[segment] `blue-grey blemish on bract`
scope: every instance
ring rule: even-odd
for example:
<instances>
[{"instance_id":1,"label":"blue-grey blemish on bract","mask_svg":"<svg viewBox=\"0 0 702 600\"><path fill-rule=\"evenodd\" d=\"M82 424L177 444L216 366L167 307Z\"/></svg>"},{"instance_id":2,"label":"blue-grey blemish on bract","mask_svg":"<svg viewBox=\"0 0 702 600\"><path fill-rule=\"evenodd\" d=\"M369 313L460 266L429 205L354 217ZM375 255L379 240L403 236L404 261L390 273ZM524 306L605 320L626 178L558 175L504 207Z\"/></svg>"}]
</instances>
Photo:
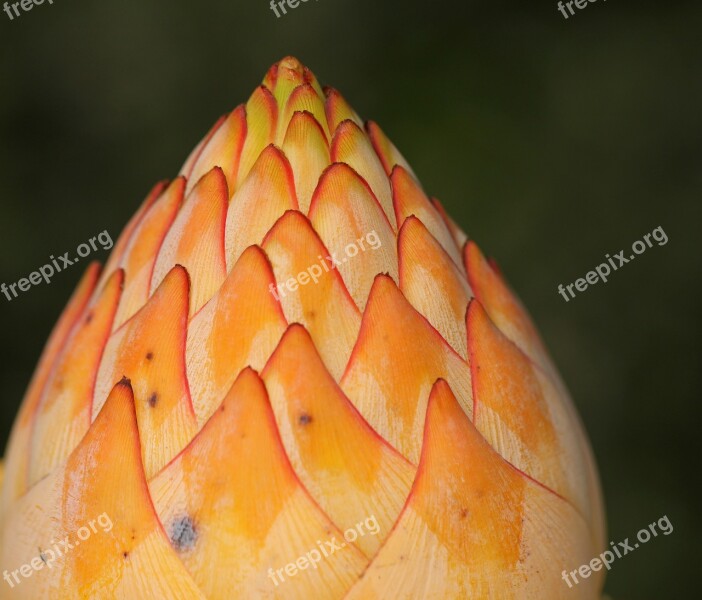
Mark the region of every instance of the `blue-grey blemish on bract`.
<instances>
[{"instance_id":1,"label":"blue-grey blemish on bract","mask_svg":"<svg viewBox=\"0 0 702 600\"><path fill-rule=\"evenodd\" d=\"M189 516L185 516L174 520L171 525L169 535L171 542L176 550L182 552L192 549L195 545L197 537L197 532L192 520Z\"/></svg>"}]
</instances>

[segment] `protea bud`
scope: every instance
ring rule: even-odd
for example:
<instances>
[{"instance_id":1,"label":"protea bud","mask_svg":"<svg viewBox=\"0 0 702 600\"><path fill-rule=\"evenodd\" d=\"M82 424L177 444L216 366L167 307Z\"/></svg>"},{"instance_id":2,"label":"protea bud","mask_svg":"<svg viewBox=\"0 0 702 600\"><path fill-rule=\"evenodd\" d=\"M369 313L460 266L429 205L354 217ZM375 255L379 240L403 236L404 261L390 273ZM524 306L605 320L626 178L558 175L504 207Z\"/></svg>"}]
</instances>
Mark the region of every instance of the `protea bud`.
<instances>
[{"instance_id":1,"label":"protea bud","mask_svg":"<svg viewBox=\"0 0 702 600\"><path fill-rule=\"evenodd\" d=\"M177 179L157 185L122 233L101 276L95 264L88 269L51 336L26 395L7 448L2 500L3 598L309 599L596 598L601 587L601 570L573 585L561 577L602 552L604 527L596 468L578 416L527 314L495 267L423 190L406 161L374 122L364 125L335 89L322 90L311 72L289 57L272 67L248 101L220 120L191 154Z\"/></svg>"}]
</instances>

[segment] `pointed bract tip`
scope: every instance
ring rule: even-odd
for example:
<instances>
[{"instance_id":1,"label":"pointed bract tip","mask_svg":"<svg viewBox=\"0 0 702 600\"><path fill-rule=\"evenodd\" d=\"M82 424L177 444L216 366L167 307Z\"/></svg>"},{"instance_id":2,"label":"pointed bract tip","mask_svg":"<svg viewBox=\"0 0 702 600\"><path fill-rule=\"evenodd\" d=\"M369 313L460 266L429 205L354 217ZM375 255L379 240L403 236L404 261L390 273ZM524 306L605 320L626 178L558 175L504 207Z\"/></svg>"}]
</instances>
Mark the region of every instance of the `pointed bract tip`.
<instances>
[{"instance_id":1,"label":"pointed bract tip","mask_svg":"<svg viewBox=\"0 0 702 600\"><path fill-rule=\"evenodd\" d=\"M119 382L116 384L119 386L125 387L130 389L131 391L131 381L128 377L124 376L123 376Z\"/></svg>"}]
</instances>

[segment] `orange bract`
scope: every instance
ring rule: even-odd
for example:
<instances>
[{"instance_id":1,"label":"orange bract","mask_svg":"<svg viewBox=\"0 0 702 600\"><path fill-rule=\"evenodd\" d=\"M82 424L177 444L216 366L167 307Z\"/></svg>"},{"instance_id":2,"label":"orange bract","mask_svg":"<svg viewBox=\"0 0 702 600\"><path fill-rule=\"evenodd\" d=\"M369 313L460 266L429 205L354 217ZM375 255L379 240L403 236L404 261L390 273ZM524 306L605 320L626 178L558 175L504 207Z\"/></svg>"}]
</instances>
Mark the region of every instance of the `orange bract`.
<instances>
[{"instance_id":1,"label":"orange bract","mask_svg":"<svg viewBox=\"0 0 702 600\"><path fill-rule=\"evenodd\" d=\"M121 235L102 275L91 265L50 338L19 413L7 449L0 509L0 570L8 574L0 598L343 599L596 598L602 586L602 571L570 589L560 576L602 552L604 528L600 490L591 450L569 397L527 313L494 267L420 184L408 163L376 123L364 124L336 90L322 89L313 74L290 56L273 65L248 101L220 119L189 156L177 178L156 185ZM43 568L49 547L78 535L81 540L50 568ZM98 514L110 519L110 528L94 526Z\"/></svg>"}]
</instances>

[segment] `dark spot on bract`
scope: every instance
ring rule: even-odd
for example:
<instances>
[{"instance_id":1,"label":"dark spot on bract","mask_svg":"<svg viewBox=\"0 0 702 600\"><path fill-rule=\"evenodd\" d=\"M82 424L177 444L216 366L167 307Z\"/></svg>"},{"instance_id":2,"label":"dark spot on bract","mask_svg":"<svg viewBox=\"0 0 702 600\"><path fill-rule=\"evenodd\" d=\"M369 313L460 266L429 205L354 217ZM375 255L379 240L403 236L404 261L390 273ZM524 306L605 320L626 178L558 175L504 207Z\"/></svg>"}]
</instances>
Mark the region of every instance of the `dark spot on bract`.
<instances>
[{"instance_id":1,"label":"dark spot on bract","mask_svg":"<svg viewBox=\"0 0 702 600\"><path fill-rule=\"evenodd\" d=\"M125 551L123 552L123 556L125 559L128 558L129 554L129 552Z\"/></svg>"},{"instance_id":2,"label":"dark spot on bract","mask_svg":"<svg viewBox=\"0 0 702 600\"><path fill-rule=\"evenodd\" d=\"M85 320L85 324L89 324L92 321L93 317L93 313L91 312L86 316Z\"/></svg>"},{"instance_id":3,"label":"dark spot on bract","mask_svg":"<svg viewBox=\"0 0 702 600\"><path fill-rule=\"evenodd\" d=\"M125 376L123 376L119 382L118 385L131 387L131 383L130 379Z\"/></svg>"},{"instance_id":4,"label":"dark spot on bract","mask_svg":"<svg viewBox=\"0 0 702 600\"><path fill-rule=\"evenodd\" d=\"M299 424L304 426L309 424L313 421L313 417L306 413L304 413L299 416L298 421Z\"/></svg>"},{"instance_id":5,"label":"dark spot on bract","mask_svg":"<svg viewBox=\"0 0 702 600\"><path fill-rule=\"evenodd\" d=\"M192 519L188 516L184 516L172 522L170 529L169 537L175 549L181 552L187 551L193 548L195 544L197 536L197 532Z\"/></svg>"},{"instance_id":6,"label":"dark spot on bract","mask_svg":"<svg viewBox=\"0 0 702 600\"><path fill-rule=\"evenodd\" d=\"M467 517L469 513L468 509L464 508L463 508L460 513L460 516L462 519Z\"/></svg>"},{"instance_id":7,"label":"dark spot on bract","mask_svg":"<svg viewBox=\"0 0 702 600\"><path fill-rule=\"evenodd\" d=\"M146 359L150 361L152 360L154 356L153 352L149 351L146 355Z\"/></svg>"},{"instance_id":8,"label":"dark spot on bract","mask_svg":"<svg viewBox=\"0 0 702 600\"><path fill-rule=\"evenodd\" d=\"M158 401L158 395L155 391L154 393L152 393L148 400L149 405L153 408L154 407L155 407Z\"/></svg>"}]
</instances>

